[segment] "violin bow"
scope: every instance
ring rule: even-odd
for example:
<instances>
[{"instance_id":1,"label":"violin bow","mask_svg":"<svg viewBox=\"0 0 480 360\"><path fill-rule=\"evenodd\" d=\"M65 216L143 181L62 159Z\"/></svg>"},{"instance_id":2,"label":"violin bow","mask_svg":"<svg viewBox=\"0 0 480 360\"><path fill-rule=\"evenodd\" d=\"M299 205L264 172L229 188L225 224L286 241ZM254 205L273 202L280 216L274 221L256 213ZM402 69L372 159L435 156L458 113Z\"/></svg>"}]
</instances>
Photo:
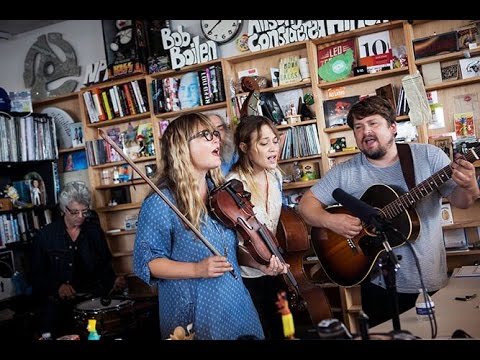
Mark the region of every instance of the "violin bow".
<instances>
[{"instance_id":1,"label":"violin bow","mask_svg":"<svg viewBox=\"0 0 480 360\"><path fill-rule=\"evenodd\" d=\"M195 234L202 242L214 255L218 256L222 256L213 246L199 231L180 211L162 192L153 182L153 181L144 174L136 165L109 136L103 129L98 129L100 136L111 145L124 160L137 172L139 176L143 178L146 182L167 204L182 220ZM233 269L230 272L235 279L239 279L238 278Z\"/></svg>"}]
</instances>

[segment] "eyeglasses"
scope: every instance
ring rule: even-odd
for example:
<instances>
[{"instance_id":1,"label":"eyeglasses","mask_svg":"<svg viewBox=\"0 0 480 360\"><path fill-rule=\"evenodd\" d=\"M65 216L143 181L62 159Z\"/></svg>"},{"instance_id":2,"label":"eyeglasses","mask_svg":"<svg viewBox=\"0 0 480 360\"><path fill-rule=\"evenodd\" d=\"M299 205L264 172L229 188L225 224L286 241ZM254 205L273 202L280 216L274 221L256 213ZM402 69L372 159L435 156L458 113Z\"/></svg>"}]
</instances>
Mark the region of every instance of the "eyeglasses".
<instances>
[{"instance_id":1,"label":"eyeglasses","mask_svg":"<svg viewBox=\"0 0 480 360\"><path fill-rule=\"evenodd\" d=\"M66 208L71 215L74 216L78 216L80 213L84 217L88 216L90 212L90 209L78 210L72 210L67 207Z\"/></svg>"},{"instance_id":2,"label":"eyeglasses","mask_svg":"<svg viewBox=\"0 0 480 360\"><path fill-rule=\"evenodd\" d=\"M190 141L192 140L203 136L207 141L212 141L214 136L220 139L220 132L216 130L212 131L211 131L207 129L202 131L201 131L191 136L188 141Z\"/></svg>"}]
</instances>

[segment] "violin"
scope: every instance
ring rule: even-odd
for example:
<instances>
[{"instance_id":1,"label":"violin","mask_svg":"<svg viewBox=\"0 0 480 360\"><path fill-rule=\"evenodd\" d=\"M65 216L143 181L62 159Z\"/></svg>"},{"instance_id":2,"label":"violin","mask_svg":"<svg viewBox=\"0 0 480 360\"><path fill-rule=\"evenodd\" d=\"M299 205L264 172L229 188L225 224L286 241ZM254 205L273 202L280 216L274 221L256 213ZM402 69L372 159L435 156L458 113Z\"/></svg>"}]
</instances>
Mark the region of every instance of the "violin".
<instances>
[{"instance_id":1,"label":"violin","mask_svg":"<svg viewBox=\"0 0 480 360\"><path fill-rule=\"evenodd\" d=\"M228 227L233 228L240 234L248 251L254 260L263 265L268 265L272 255L277 256L284 264L285 262L278 249L278 243L274 236L268 228L257 220L253 208L254 207L250 200L251 194L244 190L242 182L236 179L232 179L211 191L209 198L209 208L216 218ZM300 293L295 279L289 269L286 274L290 285L297 295Z\"/></svg>"},{"instance_id":2,"label":"violin","mask_svg":"<svg viewBox=\"0 0 480 360\"><path fill-rule=\"evenodd\" d=\"M250 201L250 193L244 190L242 181L233 179L212 190L209 196L209 207L214 216L228 227L235 229L241 236L247 249L254 260L266 266L269 262L272 254L278 257L282 262L286 263L279 249L279 243L277 239L266 226L258 221L253 210L254 206ZM289 301L295 313L309 311L307 316L311 323L317 323L322 320L331 317L331 310L326 296L322 288L306 282L303 276L299 276L302 282L300 287L296 277L289 268L286 274L281 275L287 286L290 299ZM287 225L279 224L281 228L280 233L285 244L291 230L285 231ZM308 243L308 232L301 245L296 247L291 241L288 247L303 250ZM301 287L305 287L308 301L305 300ZM291 257L297 264L296 257Z\"/></svg>"}]
</instances>

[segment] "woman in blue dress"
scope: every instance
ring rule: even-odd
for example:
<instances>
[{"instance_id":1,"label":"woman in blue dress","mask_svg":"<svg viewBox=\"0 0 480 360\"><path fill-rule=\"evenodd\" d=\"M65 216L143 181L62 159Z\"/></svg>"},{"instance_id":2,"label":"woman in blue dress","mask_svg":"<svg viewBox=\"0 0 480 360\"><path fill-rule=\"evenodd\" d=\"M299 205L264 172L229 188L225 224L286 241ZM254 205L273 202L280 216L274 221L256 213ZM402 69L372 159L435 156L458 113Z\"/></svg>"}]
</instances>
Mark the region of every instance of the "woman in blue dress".
<instances>
[{"instance_id":1,"label":"woman in blue dress","mask_svg":"<svg viewBox=\"0 0 480 360\"><path fill-rule=\"evenodd\" d=\"M160 175L157 184L160 189L213 246L222 256L214 256L211 252L156 193L150 194L143 203L140 212L134 248L134 271L142 280L151 285L158 284L159 311L161 336L166 340L178 325L186 329L188 324L193 324L194 338L200 340L233 340L243 336L265 339L259 319L250 296L241 279L237 255L238 243L235 232L210 216L206 206L209 192L215 186L224 182L220 167L220 134L204 114L190 113L177 118L168 126L162 138ZM271 262L271 268L279 265L275 262ZM231 274L232 270L237 274L237 279Z\"/></svg>"}]
</instances>

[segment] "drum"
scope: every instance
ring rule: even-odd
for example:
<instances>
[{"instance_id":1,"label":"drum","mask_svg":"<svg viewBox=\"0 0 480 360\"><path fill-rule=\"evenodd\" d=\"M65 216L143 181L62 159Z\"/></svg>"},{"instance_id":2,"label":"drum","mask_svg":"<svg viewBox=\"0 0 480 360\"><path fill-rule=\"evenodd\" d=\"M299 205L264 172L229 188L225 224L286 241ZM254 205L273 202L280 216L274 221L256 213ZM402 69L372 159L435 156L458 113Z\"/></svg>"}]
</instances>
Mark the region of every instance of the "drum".
<instances>
[{"instance_id":1,"label":"drum","mask_svg":"<svg viewBox=\"0 0 480 360\"><path fill-rule=\"evenodd\" d=\"M94 298L77 304L74 311L74 319L79 333L86 336L88 333L87 329L88 319L96 319L96 329L102 337L122 337L136 326L136 320L133 308L134 301L130 300L111 299L110 305L102 305L101 298Z\"/></svg>"}]
</instances>

